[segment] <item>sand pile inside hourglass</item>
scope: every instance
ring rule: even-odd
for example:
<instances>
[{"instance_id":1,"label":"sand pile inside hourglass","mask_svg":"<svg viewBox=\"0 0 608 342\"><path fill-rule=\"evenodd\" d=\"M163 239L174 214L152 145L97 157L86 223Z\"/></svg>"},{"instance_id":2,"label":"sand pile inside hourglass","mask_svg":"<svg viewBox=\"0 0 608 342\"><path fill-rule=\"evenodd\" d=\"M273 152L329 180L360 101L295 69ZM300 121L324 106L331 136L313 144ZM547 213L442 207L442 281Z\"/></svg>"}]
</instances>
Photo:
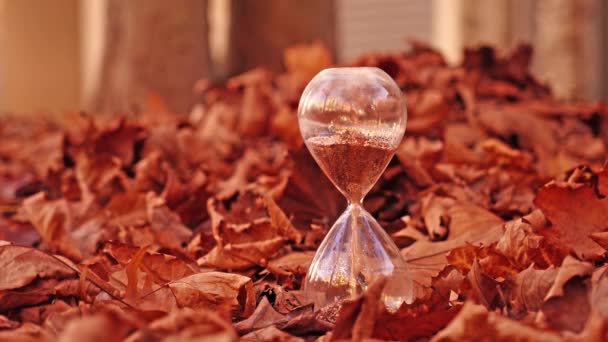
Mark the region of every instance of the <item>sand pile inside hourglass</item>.
<instances>
[{"instance_id":1,"label":"sand pile inside hourglass","mask_svg":"<svg viewBox=\"0 0 608 342\"><path fill-rule=\"evenodd\" d=\"M347 136L337 135L322 137L313 137L306 140L306 144L310 150L317 158L318 164L326 174L331 174L336 187L342 190L344 195L355 201L360 200L373 186L377 180L370 177L370 175L380 175L394 154L394 148L386 141L379 139L372 140L362 135L351 134Z\"/></svg>"},{"instance_id":2,"label":"sand pile inside hourglass","mask_svg":"<svg viewBox=\"0 0 608 342\"><path fill-rule=\"evenodd\" d=\"M307 147L325 174L349 201L349 205L330 230L318 250L311 264L305 283L305 295L320 308L355 297L363 292L375 281L381 278L387 278L382 297L388 310L396 310L405 301L411 299L413 285L407 265L395 244L369 213L365 211L361 205L363 198L376 182L390 161L403 136L407 117L401 91L387 74L376 68L336 68L322 71L309 84L303 93L298 113L300 129Z\"/></svg>"}]
</instances>

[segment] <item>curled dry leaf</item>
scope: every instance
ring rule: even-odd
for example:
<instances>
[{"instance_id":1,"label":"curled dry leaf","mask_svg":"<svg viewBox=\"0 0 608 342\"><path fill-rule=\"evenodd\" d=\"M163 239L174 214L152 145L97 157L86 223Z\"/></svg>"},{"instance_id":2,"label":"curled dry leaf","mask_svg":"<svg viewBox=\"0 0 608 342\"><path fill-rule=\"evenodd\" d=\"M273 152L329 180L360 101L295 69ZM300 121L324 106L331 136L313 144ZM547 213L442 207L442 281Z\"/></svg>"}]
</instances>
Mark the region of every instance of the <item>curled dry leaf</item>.
<instances>
[{"instance_id":1,"label":"curled dry leaf","mask_svg":"<svg viewBox=\"0 0 608 342\"><path fill-rule=\"evenodd\" d=\"M49 245L52 252L64 254L74 260L81 260L82 254L77 245L73 240L69 231L73 225L73 218L67 201L63 200L48 201L44 193L39 193L25 200L23 206L24 213L28 219L36 229L43 240Z\"/></svg>"},{"instance_id":2,"label":"curled dry leaf","mask_svg":"<svg viewBox=\"0 0 608 342\"><path fill-rule=\"evenodd\" d=\"M239 194L236 200L219 201L212 198L208 203L208 210L211 216L213 234L217 245L207 254L198 260L198 265L228 269L242 269L257 265L265 265L284 245L284 240L301 241L301 234L296 230L280 207L270 197L250 192Z\"/></svg>"},{"instance_id":3,"label":"curled dry leaf","mask_svg":"<svg viewBox=\"0 0 608 342\"><path fill-rule=\"evenodd\" d=\"M220 247L216 247L197 261L199 265L206 267L214 267L224 269L245 269L255 265L265 265L267 260L284 246L284 240L280 237L270 239L261 241L238 243L239 244L227 244Z\"/></svg>"},{"instance_id":4,"label":"curled dry leaf","mask_svg":"<svg viewBox=\"0 0 608 342\"><path fill-rule=\"evenodd\" d=\"M316 313L314 314L310 305L299 307L287 313L280 313L274 309L266 297L263 297L253 314L245 320L235 324L236 331L242 334L249 334L271 327L294 332L299 334L314 333L327 331L330 324L321 320ZM288 334L283 333L286 338L296 338Z\"/></svg>"},{"instance_id":5,"label":"curled dry leaf","mask_svg":"<svg viewBox=\"0 0 608 342\"><path fill-rule=\"evenodd\" d=\"M172 282L167 285L175 297L176 302L179 307L197 309L219 309L227 305L233 313L239 317L245 318L251 315L255 308L255 299L251 280L247 277L236 274L217 272L206 272L191 275Z\"/></svg>"},{"instance_id":6,"label":"curled dry leaf","mask_svg":"<svg viewBox=\"0 0 608 342\"><path fill-rule=\"evenodd\" d=\"M442 141L432 141L425 138L408 138L406 137L397 150L396 155L404 170L413 180L418 186L428 186L434 183L434 181L429 171L430 167L437 159L437 157L442 150L443 146Z\"/></svg>"},{"instance_id":7,"label":"curled dry leaf","mask_svg":"<svg viewBox=\"0 0 608 342\"><path fill-rule=\"evenodd\" d=\"M437 239L443 239L447 236L450 223L450 219L446 212L454 203L453 198L442 197L438 197L431 193L428 197L423 198L421 202L422 208L421 207L422 213L429 235L430 236Z\"/></svg>"},{"instance_id":8,"label":"curled dry leaf","mask_svg":"<svg viewBox=\"0 0 608 342\"><path fill-rule=\"evenodd\" d=\"M138 258L138 271L144 273L148 278L143 281L147 283L154 283L158 285L164 285L169 282L191 275L198 272L198 268L192 262L188 262L175 256L166 254L149 252L145 249L132 247L115 242L109 242L104 246L103 250L106 255L116 261L121 266L126 268L127 265L132 265L135 259ZM92 263L89 266L92 272L104 267L103 266Z\"/></svg>"},{"instance_id":9,"label":"curled dry leaf","mask_svg":"<svg viewBox=\"0 0 608 342\"><path fill-rule=\"evenodd\" d=\"M122 166L119 159L111 155L104 154L90 158L85 153L80 153L76 158L76 163L75 177L80 189L82 199L88 202L94 202L96 201L105 203L109 200L113 192L125 190L128 182L125 175L122 170Z\"/></svg>"},{"instance_id":10,"label":"curled dry leaf","mask_svg":"<svg viewBox=\"0 0 608 342\"><path fill-rule=\"evenodd\" d=\"M134 160L135 155L134 150L134 146L136 142L143 139L146 134L143 128L129 122L125 118L120 118L107 127L100 129L96 134L86 137L90 140L86 140L84 146L85 151L94 155L109 155L117 157L120 161L122 165L126 166L131 165Z\"/></svg>"},{"instance_id":11,"label":"curled dry leaf","mask_svg":"<svg viewBox=\"0 0 608 342\"><path fill-rule=\"evenodd\" d=\"M523 219L506 222L504 234L497 243L496 250L509 258L512 263L521 269L533 264L538 267L545 268L552 265L559 266L568 253L568 250L559 245L555 244L556 238L553 236L552 231L544 229L544 222L541 229L537 229L536 232L531 224L527 223Z\"/></svg>"},{"instance_id":12,"label":"curled dry leaf","mask_svg":"<svg viewBox=\"0 0 608 342\"><path fill-rule=\"evenodd\" d=\"M280 323L285 323L290 319L287 315L277 312L268 301L269 300L264 296L257 306L256 309L251 316L235 325L235 327L239 333L246 334L252 331L268 327L269 326L275 326Z\"/></svg>"},{"instance_id":13,"label":"curled dry leaf","mask_svg":"<svg viewBox=\"0 0 608 342\"><path fill-rule=\"evenodd\" d=\"M482 271L496 279L503 278L509 278L516 274L518 269L508 258L495 250L493 244L487 247L483 247L467 244L466 246L455 248L446 256L449 263L463 274L469 274L474 267L481 268L477 271Z\"/></svg>"},{"instance_id":14,"label":"curled dry leaf","mask_svg":"<svg viewBox=\"0 0 608 342\"><path fill-rule=\"evenodd\" d=\"M182 224L180 217L166 206L165 200L157 196L152 193L148 193L146 197L146 210L151 229L155 233L157 241L164 247L169 248L179 248L188 241L192 234L190 230Z\"/></svg>"},{"instance_id":15,"label":"curled dry leaf","mask_svg":"<svg viewBox=\"0 0 608 342\"><path fill-rule=\"evenodd\" d=\"M291 274L305 275L314 256L314 252L308 251L306 252L293 252L280 257L276 258L272 260L268 263L267 268L270 272L285 272Z\"/></svg>"},{"instance_id":16,"label":"curled dry leaf","mask_svg":"<svg viewBox=\"0 0 608 342\"><path fill-rule=\"evenodd\" d=\"M8 290L0 291L0 309L7 311L22 307L26 307L48 303L55 298L66 298L66 300L74 298L79 298L86 299L95 297L100 292L97 288L90 284L83 284L75 279L58 280L52 279L44 279L36 282L29 286L14 290Z\"/></svg>"},{"instance_id":17,"label":"curled dry leaf","mask_svg":"<svg viewBox=\"0 0 608 342\"><path fill-rule=\"evenodd\" d=\"M557 275L557 271L554 267L543 270L534 269L532 265L530 267L516 275L514 282L514 286L510 292L511 308L512 315L519 316L526 314L530 311L535 312L540 310L549 290L552 286Z\"/></svg>"},{"instance_id":18,"label":"curled dry leaf","mask_svg":"<svg viewBox=\"0 0 608 342\"><path fill-rule=\"evenodd\" d=\"M304 295L304 290L290 290L279 287L275 292L276 292L275 306L279 312L290 312L310 304L306 297Z\"/></svg>"},{"instance_id":19,"label":"curled dry leaf","mask_svg":"<svg viewBox=\"0 0 608 342\"><path fill-rule=\"evenodd\" d=\"M472 289L471 291L472 295L470 297L475 299L485 306L491 308L495 306L494 302L498 295L498 282L483 271L478 260L474 260L471 269L467 275L467 279Z\"/></svg>"}]
</instances>

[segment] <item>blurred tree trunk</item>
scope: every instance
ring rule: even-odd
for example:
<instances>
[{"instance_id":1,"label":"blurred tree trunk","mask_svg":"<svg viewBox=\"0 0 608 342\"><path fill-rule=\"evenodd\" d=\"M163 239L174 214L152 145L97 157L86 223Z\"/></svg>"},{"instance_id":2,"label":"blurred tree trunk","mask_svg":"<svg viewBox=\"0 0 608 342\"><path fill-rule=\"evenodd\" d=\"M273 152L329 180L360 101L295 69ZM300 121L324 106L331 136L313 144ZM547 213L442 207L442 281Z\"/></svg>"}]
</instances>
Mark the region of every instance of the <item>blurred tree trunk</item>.
<instances>
[{"instance_id":1,"label":"blurred tree trunk","mask_svg":"<svg viewBox=\"0 0 608 342\"><path fill-rule=\"evenodd\" d=\"M462 29L464 46L468 46L482 44L490 44L504 50L508 49L521 42L530 41L533 33L533 19L534 1L491 0L493 1L482 0L469 0L462 3L463 8Z\"/></svg>"},{"instance_id":2,"label":"blurred tree trunk","mask_svg":"<svg viewBox=\"0 0 608 342\"><path fill-rule=\"evenodd\" d=\"M207 31L207 0L128 0L108 0L104 54L102 62L100 79L92 108L97 111L136 111L141 110L150 94L158 94L165 102L171 111L186 112L191 109L193 102L192 87L197 80L208 76L209 70L208 38Z\"/></svg>"},{"instance_id":3,"label":"blurred tree trunk","mask_svg":"<svg viewBox=\"0 0 608 342\"><path fill-rule=\"evenodd\" d=\"M79 100L80 64L78 38L79 21L78 16L80 3L76 0L63 0L48 2L29 0L16 1L0 0L0 48L1 52L0 75L0 97L1 102L0 111L7 110L16 113L28 113L49 112L59 115L78 108Z\"/></svg>"},{"instance_id":4,"label":"blurred tree trunk","mask_svg":"<svg viewBox=\"0 0 608 342\"><path fill-rule=\"evenodd\" d=\"M214 1L229 1L224 19L222 13L213 13L215 21L229 20L231 28L224 34L212 31L215 40L228 47L211 68L208 8L208 0L178 0L174 1L158 0L108 0L107 17L105 21L105 45L98 85L92 108L97 111L138 111L143 107L149 94L156 93L165 101L171 111L185 112L190 110L194 100L192 88L198 79L212 77L219 79L236 74L257 66L265 66L277 71L282 68L283 50L291 44L321 39L331 50L334 46L334 27L333 0L263 0L209 0Z\"/></svg>"},{"instance_id":5,"label":"blurred tree trunk","mask_svg":"<svg viewBox=\"0 0 608 342\"><path fill-rule=\"evenodd\" d=\"M601 23L602 21L602 54L600 59L600 63L602 67L602 92L602 100L608 103L608 63L602 62L608 58L608 2L604 1L602 4L601 17L602 15Z\"/></svg>"},{"instance_id":6,"label":"blurred tree trunk","mask_svg":"<svg viewBox=\"0 0 608 342\"><path fill-rule=\"evenodd\" d=\"M231 22L229 56L231 65L229 69L231 74L242 72L257 66L265 66L273 70L280 70L282 66L283 50L291 44L320 40L333 52L335 44L334 1L326 0L263 0L233 0L231 4Z\"/></svg>"},{"instance_id":7,"label":"blurred tree trunk","mask_svg":"<svg viewBox=\"0 0 608 342\"><path fill-rule=\"evenodd\" d=\"M534 42L536 49L535 68L553 87L556 95L566 98L574 98L597 99L601 97L601 74L602 6L601 0L538 0L535 13L536 25L536 32Z\"/></svg>"},{"instance_id":8,"label":"blurred tree trunk","mask_svg":"<svg viewBox=\"0 0 608 342\"><path fill-rule=\"evenodd\" d=\"M602 0L547 0L525 1L501 0L468 0L462 2L463 17L462 22L463 46L489 43L503 50L507 50L520 42L531 42L535 49L533 69L538 76L549 83L557 96L562 98L597 99L601 98L602 85L602 21L606 19L606 13L603 13Z\"/></svg>"}]
</instances>

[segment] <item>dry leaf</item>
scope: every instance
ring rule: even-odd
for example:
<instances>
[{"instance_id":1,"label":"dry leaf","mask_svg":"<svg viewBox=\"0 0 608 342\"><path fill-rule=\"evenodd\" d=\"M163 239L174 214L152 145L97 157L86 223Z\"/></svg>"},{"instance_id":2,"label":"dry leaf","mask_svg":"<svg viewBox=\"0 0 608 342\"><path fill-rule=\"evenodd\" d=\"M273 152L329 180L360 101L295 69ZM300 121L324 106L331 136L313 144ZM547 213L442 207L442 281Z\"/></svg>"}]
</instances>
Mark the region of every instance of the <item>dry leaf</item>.
<instances>
[{"instance_id":1,"label":"dry leaf","mask_svg":"<svg viewBox=\"0 0 608 342\"><path fill-rule=\"evenodd\" d=\"M534 203L541 209L548 220L552 223L555 230L559 235L560 242L572 250L581 258L589 260L596 260L607 252L591 238L591 234L608 231L608 200L598 198L591 184L582 184L574 187L555 183L551 183L540 189Z\"/></svg>"},{"instance_id":2,"label":"dry leaf","mask_svg":"<svg viewBox=\"0 0 608 342\"><path fill-rule=\"evenodd\" d=\"M107 339L116 340L121 340L128 336L128 332L133 328L124 322L121 322L119 318L109 315L91 315L78 320L69 321L64 330L58 338L58 341L63 342L89 340L103 340Z\"/></svg>"},{"instance_id":3,"label":"dry leaf","mask_svg":"<svg viewBox=\"0 0 608 342\"><path fill-rule=\"evenodd\" d=\"M431 341L451 341L474 340L511 341L515 340L522 341L563 341L560 336L551 332L535 328L510 319L493 312L488 312L486 308L482 306L467 302L459 313L446 328L433 337Z\"/></svg>"},{"instance_id":4,"label":"dry leaf","mask_svg":"<svg viewBox=\"0 0 608 342\"><path fill-rule=\"evenodd\" d=\"M515 285L510 293L512 310L513 315L520 316L530 311L536 312L540 310L547 294L555 280L558 271L554 268L550 268L545 270L537 270L531 266L517 275L514 281Z\"/></svg>"},{"instance_id":5,"label":"dry leaf","mask_svg":"<svg viewBox=\"0 0 608 342\"><path fill-rule=\"evenodd\" d=\"M179 307L184 307L196 309L217 309L227 306L239 317L245 318L251 315L255 307L255 300L251 280L247 277L236 274L217 272L207 272L194 274L172 282L167 285L175 297L176 302Z\"/></svg>"},{"instance_id":6,"label":"dry leaf","mask_svg":"<svg viewBox=\"0 0 608 342\"><path fill-rule=\"evenodd\" d=\"M134 342L139 341L172 340L181 341L237 341L237 336L234 330L229 323L212 311L207 309L203 309L193 310L188 308L184 308L172 312L168 315L158 319L150 323L147 329L135 332L124 341Z\"/></svg>"},{"instance_id":7,"label":"dry leaf","mask_svg":"<svg viewBox=\"0 0 608 342\"><path fill-rule=\"evenodd\" d=\"M16 289L26 286L36 279L49 278L62 279L74 277L75 272L57 259L38 250L29 247L9 245L2 245L0 248L0 291Z\"/></svg>"},{"instance_id":8,"label":"dry leaf","mask_svg":"<svg viewBox=\"0 0 608 342\"><path fill-rule=\"evenodd\" d=\"M73 218L66 200L48 201L44 193L39 193L30 197L24 201L23 209L25 214L36 229L44 241L49 244L52 252L60 253L74 260L80 260L82 257L82 253L72 239L70 234L70 230L73 225Z\"/></svg>"},{"instance_id":9,"label":"dry leaf","mask_svg":"<svg viewBox=\"0 0 608 342\"><path fill-rule=\"evenodd\" d=\"M264 296L257 306L256 309L251 316L235 325L237 331L242 334L246 334L252 331L287 322L290 318L288 316L277 312L268 301L269 300Z\"/></svg>"},{"instance_id":10,"label":"dry leaf","mask_svg":"<svg viewBox=\"0 0 608 342\"><path fill-rule=\"evenodd\" d=\"M304 339L291 335L278 329L273 326L268 326L268 327L253 331L241 337L241 341L269 341L292 342L304 342Z\"/></svg>"}]
</instances>

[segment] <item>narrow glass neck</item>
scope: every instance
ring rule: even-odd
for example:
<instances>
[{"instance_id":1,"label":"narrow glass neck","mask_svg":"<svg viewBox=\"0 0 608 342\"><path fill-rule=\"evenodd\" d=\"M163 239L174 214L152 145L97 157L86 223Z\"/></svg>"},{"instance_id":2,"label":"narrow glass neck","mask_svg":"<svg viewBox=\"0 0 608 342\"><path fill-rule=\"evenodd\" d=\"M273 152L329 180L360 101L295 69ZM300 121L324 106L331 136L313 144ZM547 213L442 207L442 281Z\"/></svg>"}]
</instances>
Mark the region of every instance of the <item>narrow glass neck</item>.
<instances>
[{"instance_id":1,"label":"narrow glass neck","mask_svg":"<svg viewBox=\"0 0 608 342\"><path fill-rule=\"evenodd\" d=\"M365 195L358 199L356 198L352 198L345 195L349 207L352 206L357 206L361 207L362 206Z\"/></svg>"},{"instance_id":2,"label":"narrow glass neck","mask_svg":"<svg viewBox=\"0 0 608 342\"><path fill-rule=\"evenodd\" d=\"M366 212L361 203L359 202L349 202L347 207L345 211L345 213L350 213L349 215L353 216L354 217L359 216L362 212Z\"/></svg>"}]
</instances>

